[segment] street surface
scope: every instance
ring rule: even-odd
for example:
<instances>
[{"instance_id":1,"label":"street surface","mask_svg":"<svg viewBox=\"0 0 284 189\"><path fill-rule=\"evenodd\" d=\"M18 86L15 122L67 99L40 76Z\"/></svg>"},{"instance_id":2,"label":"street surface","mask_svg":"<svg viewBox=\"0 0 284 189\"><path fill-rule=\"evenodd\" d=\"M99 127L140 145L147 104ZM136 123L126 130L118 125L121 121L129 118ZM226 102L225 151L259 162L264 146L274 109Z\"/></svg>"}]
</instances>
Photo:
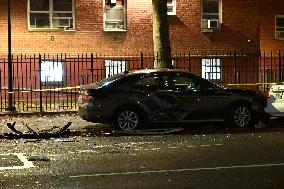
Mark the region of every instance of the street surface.
<instances>
[{"instance_id":1,"label":"street surface","mask_svg":"<svg viewBox=\"0 0 284 189\"><path fill-rule=\"evenodd\" d=\"M23 188L27 189L40 188L86 188L165 188L228 189L254 188L261 189L284 189L284 120L272 120L266 128L231 128L223 124L209 123L191 125L187 124L163 125L154 126L156 130L147 130L140 133L119 133L106 126L89 123L83 121L72 115L59 117L62 122L73 121L73 130L64 137L48 138L44 139L35 138L14 139L10 136L0 138L1 145L0 150L0 188L6 189ZM44 124L50 126L60 122L58 117L33 118L26 122L33 126ZM22 118L9 119L2 119L2 134L9 131L4 128L7 121L18 121ZM160 131L172 130L171 128L181 128L182 130L166 134Z\"/></svg>"}]
</instances>

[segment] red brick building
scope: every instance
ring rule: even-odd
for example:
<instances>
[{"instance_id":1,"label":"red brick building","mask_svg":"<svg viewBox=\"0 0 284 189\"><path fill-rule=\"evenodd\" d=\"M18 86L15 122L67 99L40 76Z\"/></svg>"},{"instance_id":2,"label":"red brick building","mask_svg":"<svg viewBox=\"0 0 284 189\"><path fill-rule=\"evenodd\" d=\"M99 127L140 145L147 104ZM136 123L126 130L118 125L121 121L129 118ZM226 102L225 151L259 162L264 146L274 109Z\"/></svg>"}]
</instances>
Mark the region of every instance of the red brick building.
<instances>
[{"instance_id":1,"label":"red brick building","mask_svg":"<svg viewBox=\"0 0 284 189\"><path fill-rule=\"evenodd\" d=\"M27 0L12 0L12 53L17 54L22 53L27 54L48 53L52 54L59 53L75 54L80 53L91 53L124 54L153 51L152 34L152 11L151 0ZM169 12L170 38L173 52L186 52L190 50L194 52L215 52L238 51L257 53L261 50L277 50L283 48L284 31L284 1L274 0L201 0L167 0ZM1 54L5 55L7 51L7 1L1 0L0 13L0 44Z\"/></svg>"}]
</instances>

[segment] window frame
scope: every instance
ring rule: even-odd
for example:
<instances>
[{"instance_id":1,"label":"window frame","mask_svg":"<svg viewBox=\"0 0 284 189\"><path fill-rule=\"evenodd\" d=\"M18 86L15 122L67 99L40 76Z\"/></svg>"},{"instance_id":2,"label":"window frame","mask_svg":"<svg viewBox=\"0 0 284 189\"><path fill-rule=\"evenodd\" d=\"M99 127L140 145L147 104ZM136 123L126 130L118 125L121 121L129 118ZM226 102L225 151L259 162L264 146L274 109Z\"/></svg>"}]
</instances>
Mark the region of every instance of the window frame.
<instances>
[{"instance_id":1,"label":"window frame","mask_svg":"<svg viewBox=\"0 0 284 189\"><path fill-rule=\"evenodd\" d=\"M217 31L221 30L222 18L222 0L202 0L200 1L201 3L201 31L204 32L208 32ZM204 4L203 2L206 1L218 1L218 13L204 13L203 10ZM205 19L203 18L205 14L207 14L218 15L218 19ZM208 24L210 20L215 21L217 21L218 26L216 27L208 27ZM207 27L203 27L203 22L206 21L207 21Z\"/></svg>"},{"instance_id":2,"label":"window frame","mask_svg":"<svg viewBox=\"0 0 284 189\"><path fill-rule=\"evenodd\" d=\"M123 0L124 4L122 5L113 5L113 9L115 7L118 9L122 9L123 11L124 20L123 21L123 28L108 28L106 27L107 23L108 22L118 22L118 20L108 21L106 20L106 11L109 7L106 6L106 1L109 1L107 0L103 0L103 30L106 32L126 32L127 30L127 0ZM108 0L110 1L112 0Z\"/></svg>"},{"instance_id":3,"label":"window frame","mask_svg":"<svg viewBox=\"0 0 284 189\"><path fill-rule=\"evenodd\" d=\"M55 13L71 13L71 11L54 11L53 8L54 1L57 1L55 0L48 0L49 2L49 10L47 11L31 11L30 8L30 0L28 0L27 3L28 3L27 8L27 17L28 27L28 31L74 31L76 30L75 23L75 0L72 0L72 22L73 26L72 28L64 27L54 27L53 24L53 20L55 19L59 19L59 18L52 15ZM50 27L48 28L35 28L31 27L30 18L30 13L44 13L49 14ZM68 19L69 17L68 18L64 17L60 18L63 19Z\"/></svg>"},{"instance_id":4,"label":"window frame","mask_svg":"<svg viewBox=\"0 0 284 189\"><path fill-rule=\"evenodd\" d=\"M168 0L167 1L167 8L170 6L172 6L172 10L174 10L170 12L168 11L167 10L167 15L176 15L176 0L169 0L172 1L170 5L168 2Z\"/></svg>"},{"instance_id":5,"label":"window frame","mask_svg":"<svg viewBox=\"0 0 284 189\"><path fill-rule=\"evenodd\" d=\"M280 40L284 40L284 26L277 26L277 19L280 18L284 19L284 15L275 15L275 39ZM279 36L281 37L278 37L278 32L280 33L280 36L282 32L283 37ZM277 32L277 28L283 29L283 31L278 31Z\"/></svg>"}]
</instances>

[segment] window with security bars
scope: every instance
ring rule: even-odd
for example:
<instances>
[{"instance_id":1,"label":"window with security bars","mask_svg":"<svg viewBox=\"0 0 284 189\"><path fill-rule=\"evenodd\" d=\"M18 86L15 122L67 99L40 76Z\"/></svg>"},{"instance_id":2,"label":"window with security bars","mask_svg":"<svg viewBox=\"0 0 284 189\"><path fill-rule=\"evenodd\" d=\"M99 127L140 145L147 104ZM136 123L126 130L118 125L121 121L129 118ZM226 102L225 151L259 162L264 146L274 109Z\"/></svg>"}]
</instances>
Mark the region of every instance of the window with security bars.
<instances>
[{"instance_id":1,"label":"window with security bars","mask_svg":"<svg viewBox=\"0 0 284 189\"><path fill-rule=\"evenodd\" d=\"M43 84L48 85L57 85L62 84L63 80L64 73L64 69L63 62L57 61L42 61L41 64L41 77L40 79Z\"/></svg>"},{"instance_id":2,"label":"window with security bars","mask_svg":"<svg viewBox=\"0 0 284 189\"><path fill-rule=\"evenodd\" d=\"M105 67L106 78L114 75L128 70L127 61L123 60L106 60L104 61Z\"/></svg>"},{"instance_id":3,"label":"window with security bars","mask_svg":"<svg viewBox=\"0 0 284 189\"><path fill-rule=\"evenodd\" d=\"M170 15L176 15L176 0L167 0L167 14Z\"/></svg>"},{"instance_id":4,"label":"window with security bars","mask_svg":"<svg viewBox=\"0 0 284 189\"><path fill-rule=\"evenodd\" d=\"M39 30L48 29L69 30L74 30L75 28L74 13L74 0L28 0L28 24L29 30Z\"/></svg>"},{"instance_id":5,"label":"window with security bars","mask_svg":"<svg viewBox=\"0 0 284 189\"><path fill-rule=\"evenodd\" d=\"M218 81L222 80L222 74L221 59L216 59L212 58L214 59L202 59L202 78L207 79L213 81Z\"/></svg>"},{"instance_id":6,"label":"window with security bars","mask_svg":"<svg viewBox=\"0 0 284 189\"><path fill-rule=\"evenodd\" d=\"M275 18L275 38L278 39L284 40L284 15L277 15Z\"/></svg>"},{"instance_id":7,"label":"window with security bars","mask_svg":"<svg viewBox=\"0 0 284 189\"><path fill-rule=\"evenodd\" d=\"M201 4L202 10L201 27L203 31L218 29L220 29L221 17L221 0L202 0L202 6Z\"/></svg>"},{"instance_id":8,"label":"window with security bars","mask_svg":"<svg viewBox=\"0 0 284 189\"><path fill-rule=\"evenodd\" d=\"M104 0L104 31L126 31L126 0Z\"/></svg>"}]
</instances>

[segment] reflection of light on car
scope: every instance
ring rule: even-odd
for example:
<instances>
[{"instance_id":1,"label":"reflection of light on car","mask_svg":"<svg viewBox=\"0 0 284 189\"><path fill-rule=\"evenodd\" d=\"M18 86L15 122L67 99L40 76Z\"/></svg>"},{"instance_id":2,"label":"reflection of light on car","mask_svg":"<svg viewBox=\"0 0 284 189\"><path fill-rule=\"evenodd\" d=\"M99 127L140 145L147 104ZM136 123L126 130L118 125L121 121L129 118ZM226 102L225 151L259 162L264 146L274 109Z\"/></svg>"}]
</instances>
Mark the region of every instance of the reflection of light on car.
<instances>
[{"instance_id":1,"label":"reflection of light on car","mask_svg":"<svg viewBox=\"0 0 284 189\"><path fill-rule=\"evenodd\" d=\"M97 87L98 89L101 88L105 87L116 81L120 79L120 77L118 77L111 80L108 80L108 78L104 80L102 80L102 81L97 83Z\"/></svg>"}]
</instances>

